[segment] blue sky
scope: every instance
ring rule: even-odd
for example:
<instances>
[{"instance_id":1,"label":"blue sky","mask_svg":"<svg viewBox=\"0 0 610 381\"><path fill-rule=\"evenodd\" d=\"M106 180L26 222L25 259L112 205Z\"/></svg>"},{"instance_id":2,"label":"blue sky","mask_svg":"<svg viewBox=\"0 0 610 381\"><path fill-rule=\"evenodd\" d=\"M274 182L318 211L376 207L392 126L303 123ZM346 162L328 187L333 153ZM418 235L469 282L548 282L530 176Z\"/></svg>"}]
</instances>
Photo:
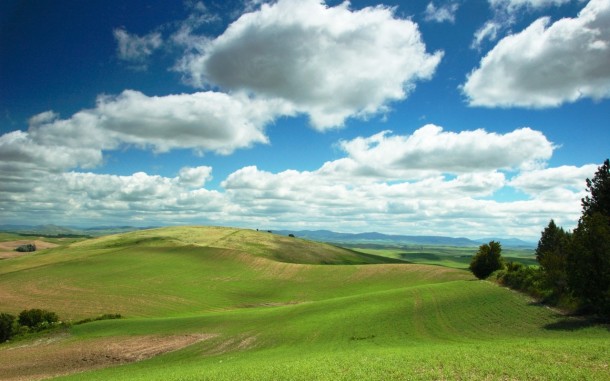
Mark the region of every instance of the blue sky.
<instances>
[{"instance_id":1,"label":"blue sky","mask_svg":"<svg viewBox=\"0 0 610 381\"><path fill-rule=\"evenodd\" d=\"M328 229L344 232L380 231L386 233L480 237L505 235L535 240L551 218L568 229L577 223L586 180L609 155L610 67L610 0L364 1L279 0L205 1L9 1L0 4L0 221L13 224L59 224L72 226L202 224L225 225L267 229Z\"/></svg>"}]
</instances>

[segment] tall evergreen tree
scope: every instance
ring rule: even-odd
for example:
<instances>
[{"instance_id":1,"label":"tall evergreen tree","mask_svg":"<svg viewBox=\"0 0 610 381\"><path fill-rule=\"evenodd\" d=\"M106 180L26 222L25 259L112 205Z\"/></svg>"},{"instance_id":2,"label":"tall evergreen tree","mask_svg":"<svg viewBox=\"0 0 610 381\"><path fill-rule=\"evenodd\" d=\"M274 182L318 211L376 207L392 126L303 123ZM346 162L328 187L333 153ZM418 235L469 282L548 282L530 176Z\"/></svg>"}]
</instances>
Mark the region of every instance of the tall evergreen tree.
<instances>
[{"instance_id":1,"label":"tall evergreen tree","mask_svg":"<svg viewBox=\"0 0 610 381\"><path fill-rule=\"evenodd\" d=\"M608 159L598 169L593 179L586 181L589 195L582 199L583 213L573 234L573 240L568 253L568 265L567 269L568 283L574 295L581 299L587 307L610 318L610 163Z\"/></svg>"},{"instance_id":2,"label":"tall evergreen tree","mask_svg":"<svg viewBox=\"0 0 610 381\"><path fill-rule=\"evenodd\" d=\"M566 232L555 224L554 220L550 220L549 224L541 234L536 251L536 258L540 264L544 275L544 280L547 286L550 287L555 297L559 297L566 292L567 282L567 254L571 238L571 234Z\"/></svg>"},{"instance_id":3,"label":"tall evergreen tree","mask_svg":"<svg viewBox=\"0 0 610 381\"><path fill-rule=\"evenodd\" d=\"M609 218L610 218L610 160L606 159L601 167L599 167L592 180L586 179L587 191L591 194L582 199L583 212L583 216L587 215L591 215L597 212Z\"/></svg>"}]
</instances>

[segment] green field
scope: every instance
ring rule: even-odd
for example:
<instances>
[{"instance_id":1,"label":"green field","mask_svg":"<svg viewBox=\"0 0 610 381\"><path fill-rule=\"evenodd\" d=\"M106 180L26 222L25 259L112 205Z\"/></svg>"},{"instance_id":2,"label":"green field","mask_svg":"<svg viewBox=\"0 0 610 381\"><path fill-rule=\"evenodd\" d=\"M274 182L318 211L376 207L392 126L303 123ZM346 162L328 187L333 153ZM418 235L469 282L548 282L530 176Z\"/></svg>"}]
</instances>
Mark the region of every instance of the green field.
<instances>
[{"instance_id":1,"label":"green field","mask_svg":"<svg viewBox=\"0 0 610 381\"><path fill-rule=\"evenodd\" d=\"M477 251L478 247L442 246L418 245L390 246L385 245L367 245L350 247L354 250L364 253L381 256L388 258L398 259L410 263L437 265L461 269L468 269L472 257ZM521 263L528 266L538 266L536 259L534 249L518 248L502 248L502 256L507 262L512 261Z\"/></svg>"},{"instance_id":2,"label":"green field","mask_svg":"<svg viewBox=\"0 0 610 381\"><path fill-rule=\"evenodd\" d=\"M593 325L541 306L520 294L474 278L469 272L456 268L396 262L397 257L366 254L314 242L248 230L204 227L182 227L141 231L92 239L0 262L0 311L16 314L25 308L43 308L57 312L64 320L75 320L107 313L120 313L125 319L92 322L0 345L0 372L9 379L36 379L75 372L82 372L58 378L68 380L380 380L443 379L488 380L522 379L609 380L610 332L607 326ZM131 345L136 355L154 347L152 343L181 338L201 338L136 362L99 359L110 354L111 343L125 343L124 348L114 349L117 357ZM20 366L16 356L35 359Z\"/></svg>"}]
</instances>

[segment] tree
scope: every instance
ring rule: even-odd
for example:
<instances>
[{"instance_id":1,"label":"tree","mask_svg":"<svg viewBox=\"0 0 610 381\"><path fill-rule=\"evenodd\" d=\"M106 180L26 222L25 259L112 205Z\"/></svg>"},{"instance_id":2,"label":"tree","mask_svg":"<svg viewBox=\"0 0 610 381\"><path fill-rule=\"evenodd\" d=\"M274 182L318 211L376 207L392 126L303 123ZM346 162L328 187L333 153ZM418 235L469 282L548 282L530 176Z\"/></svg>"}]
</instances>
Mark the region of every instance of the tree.
<instances>
[{"instance_id":1,"label":"tree","mask_svg":"<svg viewBox=\"0 0 610 381\"><path fill-rule=\"evenodd\" d=\"M582 199L583 212L577 227L574 231L572 243L569 248L567 260L567 272L568 284L574 295L582 301L585 307L606 316L610 317L610 163L607 158L603 165L599 167L593 179L586 180L589 195Z\"/></svg>"},{"instance_id":2,"label":"tree","mask_svg":"<svg viewBox=\"0 0 610 381\"><path fill-rule=\"evenodd\" d=\"M536 258L540 264L543 271L544 282L552 291L554 296L558 297L566 292L567 284L567 253L571 238L571 234L566 232L555 224L554 220L551 219L548 225L542 233L535 252Z\"/></svg>"},{"instance_id":3,"label":"tree","mask_svg":"<svg viewBox=\"0 0 610 381\"><path fill-rule=\"evenodd\" d=\"M20 313L18 319L20 325L25 326L31 328L40 328L46 325L50 325L54 323L58 322L59 318L54 312L38 309L31 309L29 310L25 310Z\"/></svg>"},{"instance_id":4,"label":"tree","mask_svg":"<svg viewBox=\"0 0 610 381\"><path fill-rule=\"evenodd\" d=\"M15 316L5 313L0 313L0 343L4 342L8 340L13 336L14 332L14 326Z\"/></svg>"},{"instance_id":5,"label":"tree","mask_svg":"<svg viewBox=\"0 0 610 381\"><path fill-rule=\"evenodd\" d=\"M501 243L490 240L489 244L484 244L480 246L477 253L473 257L469 267L472 273L479 279L485 279L493 272L502 268L503 266L503 260L501 256Z\"/></svg>"},{"instance_id":6,"label":"tree","mask_svg":"<svg viewBox=\"0 0 610 381\"><path fill-rule=\"evenodd\" d=\"M583 216L587 215L591 215L597 212L607 217L610 217L610 160L606 159L601 167L599 167L592 180L588 179L586 180L587 190L590 194L581 200L583 209Z\"/></svg>"}]
</instances>

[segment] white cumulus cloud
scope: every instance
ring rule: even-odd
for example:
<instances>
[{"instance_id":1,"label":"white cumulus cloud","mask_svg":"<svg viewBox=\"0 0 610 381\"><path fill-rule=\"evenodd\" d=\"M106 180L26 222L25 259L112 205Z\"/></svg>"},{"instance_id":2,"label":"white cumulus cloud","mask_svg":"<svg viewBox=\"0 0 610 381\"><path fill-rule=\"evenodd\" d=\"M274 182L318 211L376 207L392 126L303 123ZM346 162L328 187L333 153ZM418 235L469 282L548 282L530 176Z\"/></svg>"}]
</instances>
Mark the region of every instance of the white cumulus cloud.
<instances>
[{"instance_id":1,"label":"white cumulus cloud","mask_svg":"<svg viewBox=\"0 0 610 381\"><path fill-rule=\"evenodd\" d=\"M410 135L393 135L387 132L340 142L346 156L325 164L315 171L300 171L290 170L274 173L262 170L254 166L245 167L229 175L222 185L229 200L238 207L241 215L267 225L300 228L316 227L347 231L352 230L408 231L412 234L435 234L435 229L442 224L444 234L461 234L465 231L475 231L479 234L496 234L500 231L508 235L535 236L551 217L568 221L578 214L579 204L573 202L582 196L582 190L573 187L579 175L575 174L568 182L559 179L555 185L557 198L550 198L532 189L524 200L502 202L488 199L501 189L514 186L508 173L544 173L541 168L550 157L554 147L540 132L525 128L502 134L489 133L482 130L465 131L460 133L446 132L440 127L428 124ZM514 180L515 190L524 190L519 185L520 180ZM580 182L584 183L586 167L580 174Z\"/></svg>"},{"instance_id":2,"label":"white cumulus cloud","mask_svg":"<svg viewBox=\"0 0 610 381\"><path fill-rule=\"evenodd\" d=\"M482 59L480 66L471 72L462 88L471 106L498 107L529 107L533 108L556 107L567 102L573 102L585 98L600 99L610 97L610 14L610 0L591 0L576 18L567 18L551 23L549 18L540 18L520 33L505 37Z\"/></svg>"},{"instance_id":3,"label":"white cumulus cloud","mask_svg":"<svg viewBox=\"0 0 610 381\"><path fill-rule=\"evenodd\" d=\"M36 140L45 135L19 131L0 136L0 214L4 220L56 221L60 223L89 224L102 220L108 223L187 224L194 223L220 224L268 228L325 228L342 231L376 230L390 233L439 234L439 226L445 235L463 235L465 231L485 235L537 236L551 217L568 228L577 221L580 210L580 198L584 196L584 179L594 174L596 166L544 168L555 147L539 131L523 128L502 134L476 130L451 132L434 125L427 125L406 136L384 132L372 136L356 138L336 144L344 152L338 159L322 164L314 171L285 170L278 172L264 171L252 165L238 169L222 180L218 190L205 189L213 175L210 166L184 167L171 177L139 172L123 176L79 171L67 169L96 163L99 157L81 158L67 146L53 150L51 141L47 147ZM504 188L524 193L522 199L505 201L489 199ZM59 123L56 114L39 114L30 122L38 129L44 129L45 123ZM37 154L28 152L27 147L41 149ZM54 156L67 147L66 157Z\"/></svg>"},{"instance_id":4,"label":"white cumulus cloud","mask_svg":"<svg viewBox=\"0 0 610 381\"><path fill-rule=\"evenodd\" d=\"M126 90L117 96L99 96L95 108L80 111L67 119L48 119L46 113L31 120L28 134L38 142L55 146L69 146L88 147L98 149L115 149L123 144L149 147L158 152L181 148L192 149L203 152L212 151L227 155L236 149L248 147L256 143L267 143L267 138L264 133L264 127L278 115L290 114L290 109L280 102L251 99L245 96L232 96L224 93L206 92L160 96L148 96L134 90Z\"/></svg>"},{"instance_id":5,"label":"white cumulus cloud","mask_svg":"<svg viewBox=\"0 0 610 381\"><path fill-rule=\"evenodd\" d=\"M230 155L234 150L245 148L268 141L263 128L277 116L290 114L290 108L279 101L253 100L244 95L240 96L214 92L203 92L151 97L132 90L127 90L117 96L99 96L95 108L80 111L66 119L61 119L56 113L49 111L30 117L28 131L13 131L0 135L0 180L4 189L25 190L38 184L51 173L59 173L74 169L86 169L100 166L104 160L104 152L133 146L158 152L164 152L174 149L191 149L198 153L213 152ZM180 178L184 184L202 183L210 176L200 169L181 173Z\"/></svg>"},{"instance_id":6,"label":"white cumulus cloud","mask_svg":"<svg viewBox=\"0 0 610 381\"><path fill-rule=\"evenodd\" d=\"M563 187L567 187L581 191L585 189L585 184L583 179L590 178L597 171L597 166L593 164L589 164L581 167L569 166L563 166L552 168L547 168L523 172L511 180L510 185L525 192L533 194L545 191L551 191Z\"/></svg>"},{"instance_id":7,"label":"white cumulus cloud","mask_svg":"<svg viewBox=\"0 0 610 381\"><path fill-rule=\"evenodd\" d=\"M342 125L347 117L362 116L385 111L389 102L404 99L419 80L431 78L442 56L442 52L428 54L416 24L409 20L395 17L392 8L377 6L352 11L347 2L331 8L319 0L281 0L272 4L263 4L260 10L243 15L229 26L225 32L197 52L186 55L177 67L197 86L218 86L229 91L245 91L267 98L278 98L291 102L298 111L309 115L313 126L321 130Z\"/></svg>"},{"instance_id":8,"label":"white cumulus cloud","mask_svg":"<svg viewBox=\"0 0 610 381\"><path fill-rule=\"evenodd\" d=\"M526 128L521 128L505 134L490 133L482 129L458 132L444 131L442 127L430 124L415 131L410 135L392 135L388 132L383 132L367 138L357 138L350 141L342 141L341 148L348 154L348 158L358 165L351 165L352 175L373 173L383 176L398 178L407 178L424 176L430 173L443 173L456 174L499 169L510 170L538 168L551 157L554 147L541 132ZM345 162L343 170L348 169Z\"/></svg>"}]
</instances>

